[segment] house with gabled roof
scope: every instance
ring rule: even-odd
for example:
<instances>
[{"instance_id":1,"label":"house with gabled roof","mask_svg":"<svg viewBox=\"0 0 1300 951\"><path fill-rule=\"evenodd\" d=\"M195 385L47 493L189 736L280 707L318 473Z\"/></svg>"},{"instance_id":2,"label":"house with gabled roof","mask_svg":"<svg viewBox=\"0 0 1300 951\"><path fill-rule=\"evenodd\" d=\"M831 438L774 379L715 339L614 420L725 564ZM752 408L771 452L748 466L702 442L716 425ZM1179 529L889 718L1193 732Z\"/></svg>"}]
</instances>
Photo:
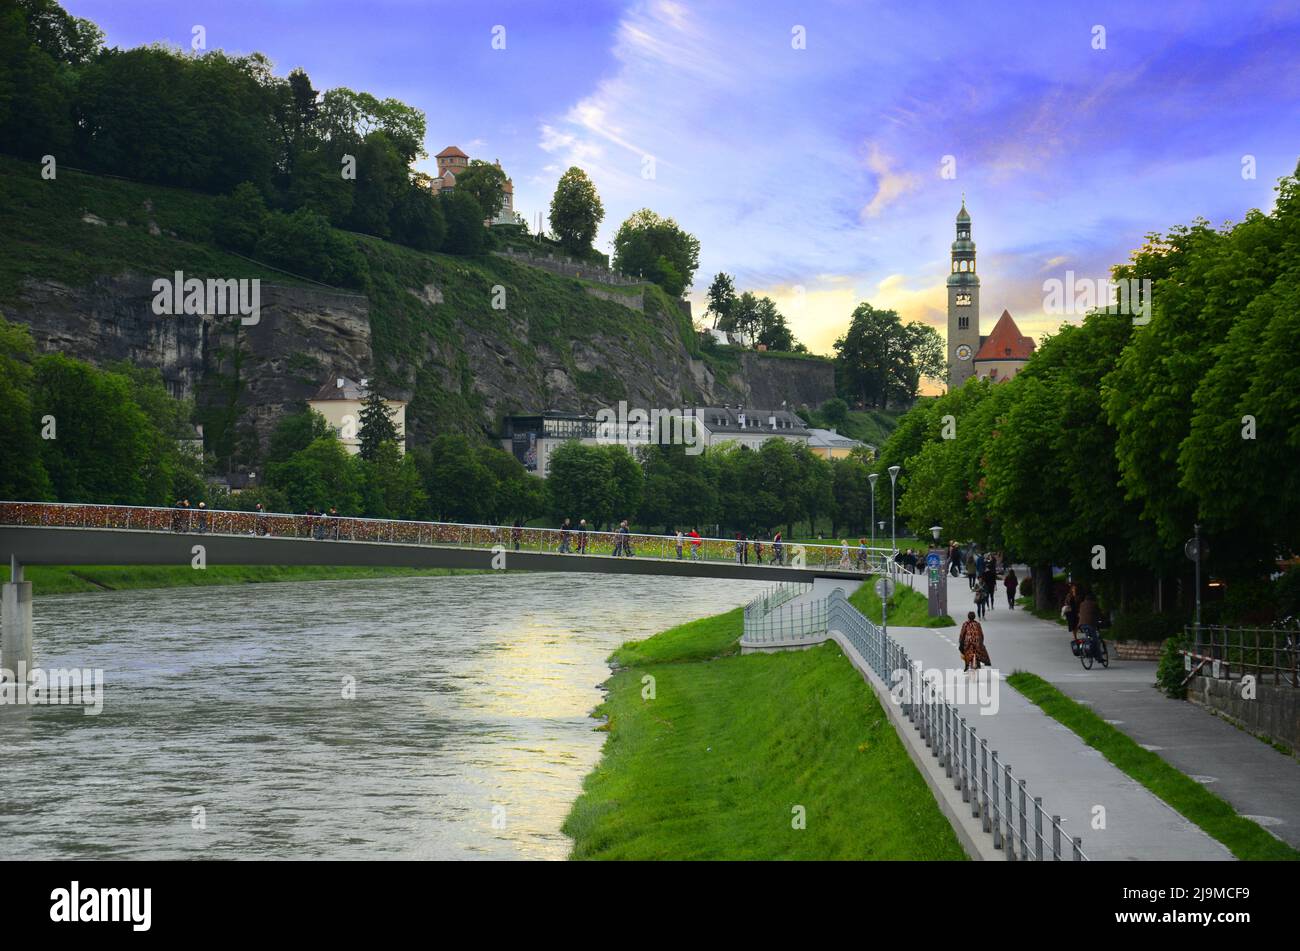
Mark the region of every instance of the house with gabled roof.
<instances>
[{"instance_id":1,"label":"house with gabled roof","mask_svg":"<svg viewBox=\"0 0 1300 951\"><path fill-rule=\"evenodd\" d=\"M981 345L973 360L976 375L978 379L989 379L996 382L1010 379L1019 373L1035 351L1035 341L1022 334L1009 312L1005 309L990 334L981 338Z\"/></svg>"}]
</instances>

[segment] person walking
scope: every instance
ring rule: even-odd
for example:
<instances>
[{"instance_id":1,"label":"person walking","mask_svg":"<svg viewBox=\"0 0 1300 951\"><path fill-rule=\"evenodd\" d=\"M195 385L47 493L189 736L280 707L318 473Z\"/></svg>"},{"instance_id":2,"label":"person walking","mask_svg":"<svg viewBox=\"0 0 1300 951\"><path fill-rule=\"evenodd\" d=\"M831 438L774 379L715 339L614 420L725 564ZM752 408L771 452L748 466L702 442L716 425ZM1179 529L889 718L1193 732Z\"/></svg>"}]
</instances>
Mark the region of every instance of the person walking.
<instances>
[{"instance_id":1,"label":"person walking","mask_svg":"<svg viewBox=\"0 0 1300 951\"><path fill-rule=\"evenodd\" d=\"M689 534L691 547L691 558L694 562L699 560L699 553L703 538L698 533L697 529L693 528Z\"/></svg>"},{"instance_id":2,"label":"person walking","mask_svg":"<svg viewBox=\"0 0 1300 951\"><path fill-rule=\"evenodd\" d=\"M1072 639L1076 637L1079 624L1079 594L1077 585L1070 583L1062 612Z\"/></svg>"},{"instance_id":3,"label":"person walking","mask_svg":"<svg viewBox=\"0 0 1300 951\"><path fill-rule=\"evenodd\" d=\"M784 565L783 537L782 533L779 529L775 535L773 541L773 545L772 564Z\"/></svg>"},{"instance_id":4,"label":"person walking","mask_svg":"<svg viewBox=\"0 0 1300 951\"><path fill-rule=\"evenodd\" d=\"M947 569L952 577L960 577L962 570L962 562L960 549L956 540L951 540L948 553L948 564Z\"/></svg>"},{"instance_id":5,"label":"person walking","mask_svg":"<svg viewBox=\"0 0 1300 951\"><path fill-rule=\"evenodd\" d=\"M980 619L984 618L987 610L988 592L983 579L976 581L975 598L976 610Z\"/></svg>"},{"instance_id":6,"label":"person walking","mask_svg":"<svg viewBox=\"0 0 1300 951\"><path fill-rule=\"evenodd\" d=\"M1008 567L1003 581L1006 591L1009 609L1014 610L1014 606L1018 580L1016 573L1013 567Z\"/></svg>"},{"instance_id":7,"label":"person walking","mask_svg":"<svg viewBox=\"0 0 1300 951\"><path fill-rule=\"evenodd\" d=\"M763 564L764 548L761 538L755 538L754 545L755 563L760 566Z\"/></svg>"},{"instance_id":8,"label":"person walking","mask_svg":"<svg viewBox=\"0 0 1300 951\"><path fill-rule=\"evenodd\" d=\"M974 612L968 612L967 620L963 624L959 634L958 647L964 661L964 672L973 668L977 671L981 665L986 666L992 666L984 641L984 634L981 626Z\"/></svg>"},{"instance_id":9,"label":"person walking","mask_svg":"<svg viewBox=\"0 0 1300 951\"><path fill-rule=\"evenodd\" d=\"M559 540L559 553L570 553L571 524L570 520L567 516L563 521L560 531Z\"/></svg>"},{"instance_id":10,"label":"person walking","mask_svg":"<svg viewBox=\"0 0 1300 951\"><path fill-rule=\"evenodd\" d=\"M991 555L990 558L986 561L984 573L982 579L986 590L989 610L995 609L995 600L997 585L996 564Z\"/></svg>"},{"instance_id":11,"label":"person walking","mask_svg":"<svg viewBox=\"0 0 1300 951\"><path fill-rule=\"evenodd\" d=\"M635 555L631 545L630 538L630 531L628 521L625 519L620 522L619 532L622 542L622 552L624 557L631 557Z\"/></svg>"},{"instance_id":12,"label":"person walking","mask_svg":"<svg viewBox=\"0 0 1300 951\"><path fill-rule=\"evenodd\" d=\"M684 535L682 531L678 528L675 538L676 560L683 560Z\"/></svg>"},{"instance_id":13,"label":"person walking","mask_svg":"<svg viewBox=\"0 0 1300 951\"><path fill-rule=\"evenodd\" d=\"M965 569L968 585L971 591L975 591L977 570L977 562L973 550L967 553L965 561Z\"/></svg>"},{"instance_id":14,"label":"person walking","mask_svg":"<svg viewBox=\"0 0 1300 951\"><path fill-rule=\"evenodd\" d=\"M846 570L851 569L852 565L850 557L849 547L846 539L842 539L840 545L841 556L840 557L839 567Z\"/></svg>"},{"instance_id":15,"label":"person walking","mask_svg":"<svg viewBox=\"0 0 1300 951\"><path fill-rule=\"evenodd\" d=\"M576 533L577 538L578 554L583 555L587 554L588 536L588 527L585 519L580 519Z\"/></svg>"},{"instance_id":16,"label":"person walking","mask_svg":"<svg viewBox=\"0 0 1300 951\"><path fill-rule=\"evenodd\" d=\"M521 546L522 534L522 524L520 520L516 519L513 524L511 530L511 536L514 551L519 551Z\"/></svg>"}]
</instances>

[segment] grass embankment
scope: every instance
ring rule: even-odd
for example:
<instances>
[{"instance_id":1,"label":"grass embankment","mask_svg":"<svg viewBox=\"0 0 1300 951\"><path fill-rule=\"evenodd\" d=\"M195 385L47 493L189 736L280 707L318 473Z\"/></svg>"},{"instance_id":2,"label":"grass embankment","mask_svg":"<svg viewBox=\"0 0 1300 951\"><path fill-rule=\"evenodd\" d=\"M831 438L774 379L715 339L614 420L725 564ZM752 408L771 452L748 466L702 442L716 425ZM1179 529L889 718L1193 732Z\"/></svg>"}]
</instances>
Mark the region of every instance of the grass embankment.
<instances>
[{"instance_id":1,"label":"grass embankment","mask_svg":"<svg viewBox=\"0 0 1300 951\"><path fill-rule=\"evenodd\" d=\"M965 855L872 691L833 642L807 651L739 656L737 643L743 627L740 608L624 645L611 658L621 667L608 682L609 696L596 712L609 718L602 760L588 778L562 829L574 840L574 859L962 859ZM807 826L795 828L801 810ZM652 683L654 699L642 699Z\"/></svg>"},{"instance_id":2,"label":"grass embankment","mask_svg":"<svg viewBox=\"0 0 1300 951\"><path fill-rule=\"evenodd\" d=\"M1008 678L1009 683L1046 713L1069 728L1123 772L1141 784L1178 812L1228 848L1240 860L1300 860L1300 852L1277 839L1256 823L1237 814L1230 804L1169 764L1155 753L1147 750L1082 705L1072 700L1038 676L1027 672L1017 672Z\"/></svg>"},{"instance_id":3,"label":"grass embankment","mask_svg":"<svg viewBox=\"0 0 1300 951\"><path fill-rule=\"evenodd\" d=\"M476 573L468 569L432 568L428 569L318 566L211 566L200 571L186 565L159 566L25 566L24 579L33 583L33 596L101 591L295 581L359 579L410 576L433 576ZM9 566L0 567L0 581L9 580Z\"/></svg>"},{"instance_id":4,"label":"grass embankment","mask_svg":"<svg viewBox=\"0 0 1300 951\"><path fill-rule=\"evenodd\" d=\"M956 622L948 614L931 618L928 613L928 599L926 595L898 584L889 600L889 624L899 627L939 627L954 626ZM875 576L870 576L849 598L849 602L869 619L878 623L883 621L882 601L874 590Z\"/></svg>"}]
</instances>

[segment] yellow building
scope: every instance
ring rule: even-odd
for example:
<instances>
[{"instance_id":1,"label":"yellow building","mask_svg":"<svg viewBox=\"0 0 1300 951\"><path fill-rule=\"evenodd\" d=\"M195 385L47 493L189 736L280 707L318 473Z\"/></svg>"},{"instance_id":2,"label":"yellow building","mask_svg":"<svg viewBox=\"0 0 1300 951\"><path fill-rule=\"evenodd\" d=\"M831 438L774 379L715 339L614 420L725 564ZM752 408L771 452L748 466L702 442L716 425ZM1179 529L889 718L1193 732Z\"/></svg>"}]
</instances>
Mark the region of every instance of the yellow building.
<instances>
[{"instance_id":1,"label":"yellow building","mask_svg":"<svg viewBox=\"0 0 1300 951\"><path fill-rule=\"evenodd\" d=\"M309 407L323 416L328 424L351 454L359 454L360 448L361 408L368 393L367 380L358 382L345 377L336 377L323 384L313 398L307 401ZM406 401L385 399L385 403L391 412L398 436L398 448L405 453L405 417Z\"/></svg>"},{"instance_id":2,"label":"yellow building","mask_svg":"<svg viewBox=\"0 0 1300 951\"><path fill-rule=\"evenodd\" d=\"M834 428L828 429L810 428L807 445L812 453L828 460L847 458L857 449L864 448L874 455L875 447L838 433Z\"/></svg>"}]
</instances>

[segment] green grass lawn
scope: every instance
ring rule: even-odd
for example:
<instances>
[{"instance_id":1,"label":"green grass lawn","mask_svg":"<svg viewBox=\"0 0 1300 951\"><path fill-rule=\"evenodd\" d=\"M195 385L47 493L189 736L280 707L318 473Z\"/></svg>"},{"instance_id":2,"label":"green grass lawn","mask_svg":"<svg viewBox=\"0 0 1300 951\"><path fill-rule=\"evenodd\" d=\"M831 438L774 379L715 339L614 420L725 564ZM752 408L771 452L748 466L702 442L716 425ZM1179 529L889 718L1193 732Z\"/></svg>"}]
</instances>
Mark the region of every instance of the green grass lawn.
<instances>
[{"instance_id":1,"label":"green grass lawn","mask_svg":"<svg viewBox=\"0 0 1300 951\"><path fill-rule=\"evenodd\" d=\"M468 569L311 566L211 566L199 571L187 565L160 566L25 566L24 578L33 583L33 596L99 591L293 581L358 579L410 576L434 576L477 573ZM0 582L9 580L9 567L5 564L0 570Z\"/></svg>"},{"instance_id":2,"label":"green grass lawn","mask_svg":"<svg viewBox=\"0 0 1300 951\"><path fill-rule=\"evenodd\" d=\"M948 615L931 618L928 613L928 599L926 595L898 584L889 600L889 624L902 627L936 627L953 626L956 622ZM875 576L870 576L849 598L849 602L870 620L881 623L883 619L881 600L874 590Z\"/></svg>"},{"instance_id":3,"label":"green grass lawn","mask_svg":"<svg viewBox=\"0 0 1300 951\"><path fill-rule=\"evenodd\" d=\"M602 760L587 780L562 829L574 840L574 859L964 859L964 853L871 689L832 642L807 651L737 655L743 613L738 609L622 646L612 657L621 667L608 682L609 696L596 713L609 718ZM801 806L807 827L793 828ZM655 698L642 699L651 682Z\"/></svg>"},{"instance_id":4,"label":"green grass lawn","mask_svg":"<svg viewBox=\"0 0 1300 951\"><path fill-rule=\"evenodd\" d=\"M1113 764L1229 849L1240 860L1299 860L1300 853L1253 822L1238 815L1230 804L1169 764L1155 753L1145 749L1082 705L1075 702L1038 676L1025 672L1017 672L1007 679L1010 684L1049 715L1074 731L1090 746L1098 750Z\"/></svg>"}]
</instances>

